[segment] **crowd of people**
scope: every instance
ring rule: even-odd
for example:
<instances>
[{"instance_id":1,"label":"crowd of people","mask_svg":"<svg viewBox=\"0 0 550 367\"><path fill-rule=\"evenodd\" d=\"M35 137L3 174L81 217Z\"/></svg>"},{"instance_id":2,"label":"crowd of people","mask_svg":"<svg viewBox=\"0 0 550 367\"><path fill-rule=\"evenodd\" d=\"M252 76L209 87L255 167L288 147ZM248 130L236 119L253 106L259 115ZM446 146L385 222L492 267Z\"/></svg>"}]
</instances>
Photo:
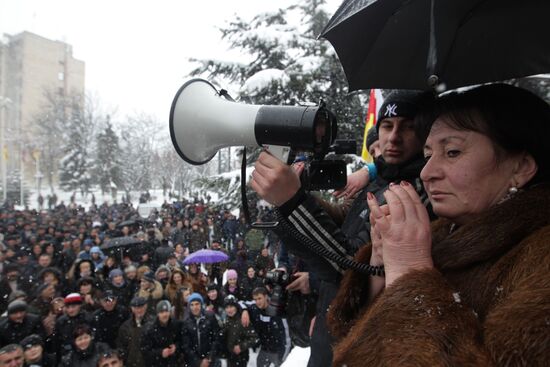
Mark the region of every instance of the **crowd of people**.
<instances>
[{"instance_id":1,"label":"crowd of people","mask_svg":"<svg viewBox=\"0 0 550 367\"><path fill-rule=\"evenodd\" d=\"M270 303L271 285L263 280L278 262L279 240L271 234L253 229L226 210L214 210L213 206L196 199L165 204L147 219L140 218L130 203L93 205L86 210L73 201L37 210L16 210L8 204L0 208L0 273L0 366L198 366L219 366L223 358L229 366L247 366L250 348L257 349L257 366L279 365L289 351L290 341L286 318ZM226 253L228 260L209 264L183 263L188 256L204 248ZM265 208L259 208L259 215L264 215Z\"/></svg>"}]
</instances>

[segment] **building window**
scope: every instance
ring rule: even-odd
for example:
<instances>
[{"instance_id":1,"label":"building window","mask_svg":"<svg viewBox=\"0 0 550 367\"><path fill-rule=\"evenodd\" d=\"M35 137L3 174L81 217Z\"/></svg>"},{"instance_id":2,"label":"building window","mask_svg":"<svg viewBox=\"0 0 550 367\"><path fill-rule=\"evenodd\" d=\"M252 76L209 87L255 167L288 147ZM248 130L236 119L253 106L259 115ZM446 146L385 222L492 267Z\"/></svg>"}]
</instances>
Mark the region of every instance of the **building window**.
<instances>
[{"instance_id":1,"label":"building window","mask_svg":"<svg viewBox=\"0 0 550 367\"><path fill-rule=\"evenodd\" d=\"M64 79L64 74L63 72L59 72L58 75L58 79L59 81L63 81Z\"/></svg>"}]
</instances>

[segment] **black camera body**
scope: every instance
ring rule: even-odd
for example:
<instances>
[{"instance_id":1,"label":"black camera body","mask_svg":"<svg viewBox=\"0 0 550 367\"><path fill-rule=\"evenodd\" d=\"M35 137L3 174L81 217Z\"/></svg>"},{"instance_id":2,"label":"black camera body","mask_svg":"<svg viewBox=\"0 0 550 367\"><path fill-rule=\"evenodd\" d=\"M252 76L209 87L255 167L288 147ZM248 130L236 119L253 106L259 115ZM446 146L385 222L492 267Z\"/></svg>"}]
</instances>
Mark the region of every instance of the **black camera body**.
<instances>
[{"instance_id":1,"label":"black camera body","mask_svg":"<svg viewBox=\"0 0 550 367\"><path fill-rule=\"evenodd\" d=\"M265 276L264 283L271 288L270 301L270 307L273 313L274 314L270 316L280 315L284 315L288 296L286 290L286 286L291 282L291 276L284 271L280 270L275 270L271 271L268 271Z\"/></svg>"}]
</instances>

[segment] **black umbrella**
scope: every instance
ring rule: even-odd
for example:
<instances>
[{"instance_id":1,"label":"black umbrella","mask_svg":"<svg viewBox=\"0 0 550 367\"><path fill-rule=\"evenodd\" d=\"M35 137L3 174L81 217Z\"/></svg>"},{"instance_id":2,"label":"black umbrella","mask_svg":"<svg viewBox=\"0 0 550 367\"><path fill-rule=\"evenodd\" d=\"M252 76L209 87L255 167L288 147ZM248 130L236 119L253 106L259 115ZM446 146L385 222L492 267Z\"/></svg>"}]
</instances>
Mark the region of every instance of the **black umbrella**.
<instances>
[{"instance_id":1,"label":"black umbrella","mask_svg":"<svg viewBox=\"0 0 550 367\"><path fill-rule=\"evenodd\" d=\"M343 67L351 90L373 88L428 89L438 84L449 89L464 86L550 72L550 32L547 27L547 19L550 12L550 1L546 0L345 0L320 35L332 43Z\"/></svg>"},{"instance_id":2,"label":"black umbrella","mask_svg":"<svg viewBox=\"0 0 550 367\"><path fill-rule=\"evenodd\" d=\"M132 245L138 244L142 242L141 240L134 237L114 237L116 238L112 238L107 242L100 247L103 250L108 250L114 248L131 246Z\"/></svg>"}]
</instances>

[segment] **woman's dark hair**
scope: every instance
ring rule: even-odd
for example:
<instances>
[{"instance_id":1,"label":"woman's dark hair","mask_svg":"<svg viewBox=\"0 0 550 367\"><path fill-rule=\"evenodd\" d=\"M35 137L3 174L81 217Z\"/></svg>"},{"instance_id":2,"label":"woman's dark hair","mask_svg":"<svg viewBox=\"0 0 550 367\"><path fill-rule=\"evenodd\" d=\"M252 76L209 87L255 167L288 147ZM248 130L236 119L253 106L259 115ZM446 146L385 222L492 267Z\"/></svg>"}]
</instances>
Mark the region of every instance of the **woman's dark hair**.
<instances>
[{"instance_id":1,"label":"woman's dark hair","mask_svg":"<svg viewBox=\"0 0 550 367\"><path fill-rule=\"evenodd\" d=\"M529 153L537 163L538 171L528 185L549 181L550 177L550 145L547 141L550 137L550 105L534 94L524 89L507 84L489 84L464 91L445 94L436 99L433 105L422 112L417 116L418 135L424 142L435 120L440 117L445 116L445 123L449 126L458 130L475 131L488 137L493 143L498 161L510 154L525 152Z\"/></svg>"},{"instance_id":2,"label":"woman's dark hair","mask_svg":"<svg viewBox=\"0 0 550 367\"><path fill-rule=\"evenodd\" d=\"M92 330L89 325L85 324L80 324L75 327L73 334L74 339L75 339L82 335L87 334L91 336L93 335L92 332Z\"/></svg>"}]
</instances>

